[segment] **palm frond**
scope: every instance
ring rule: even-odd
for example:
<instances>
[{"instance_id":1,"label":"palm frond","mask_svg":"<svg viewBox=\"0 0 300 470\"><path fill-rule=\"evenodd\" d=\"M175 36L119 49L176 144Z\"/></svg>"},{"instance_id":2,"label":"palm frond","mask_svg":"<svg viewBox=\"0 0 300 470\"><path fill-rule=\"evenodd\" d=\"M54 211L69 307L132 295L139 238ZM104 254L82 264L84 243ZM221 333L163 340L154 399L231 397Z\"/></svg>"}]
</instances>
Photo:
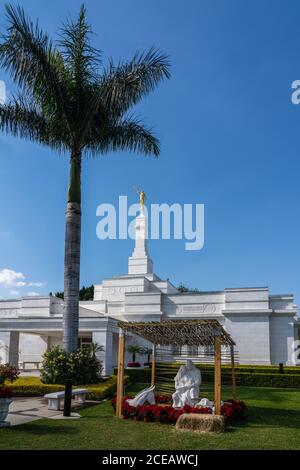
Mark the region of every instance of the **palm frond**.
<instances>
[{"instance_id":1,"label":"palm frond","mask_svg":"<svg viewBox=\"0 0 300 470\"><path fill-rule=\"evenodd\" d=\"M136 53L130 62L126 63L119 63L116 67L111 61L108 69L104 71L102 79L102 102L106 109L117 117L122 116L131 107L156 88L160 81L170 78L170 64L167 55L164 54L152 47L147 53Z\"/></svg>"},{"instance_id":2,"label":"palm frond","mask_svg":"<svg viewBox=\"0 0 300 470\"><path fill-rule=\"evenodd\" d=\"M83 88L88 82L92 82L99 77L99 67L101 54L99 50L92 46L90 38L91 38L92 30L86 19L86 10L84 6L81 7L77 21L70 20L63 25L61 32L60 39L58 43L61 48L65 63L69 69L71 79L79 90Z\"/></svg>"},{"instance_id":3,"label":"palm frond","mask_svg":"<svg viewBox=\"0 0 300 470\"><path fill-rule=\"evenodd\" d=\"M43 115L38 110L35 105L31 104L24 97L21 96L17 97L12 97L11 101L7 104L0 105L0 130L12 135L18 137L33 141L45 145L49 146L54 149L60 151L66 150L67 146L65 139L61 134L61 126L57 127L58 132L54 132L54 126L49 124Z\"/></svg>"},{"instance_id":4,"label":"palm frond","mask_svg":"<svg viewBox=\"0 0 300 470\"><path fill-rule=\"evenodd\" d=\"M132 117L121 120L112 125L101 128L94 126L86 139L86 149L91 155L95 155L98 153L107 153L113 151L126 150L141 153L147 155L153 155L158 156L160 152L158 139L153 134L150 129L146 128L141 121Z\"/></svg>"},{"instance_id":5,"label":"palm frond","mask_svg":"<svg viewBox=\"0 0 300 470\"><path fill-rule=\"evenodd\" d=\"M58 50L54 49L52 43L46 34L42 31L37 23L34 25L30 19L26 17L23 8L6 5L7 18L8 22L7 34L3 36L3 40L0 45L0 65L6 71L10 73L12 78L19 88L25 92L29 91L41 106L46 105L48 109L68 115L67 104L66 90L62 83L67 83L66 76L67 71L65 69Z\"/></svg>"},{"instance_id":6,"label":"palm frond","mask_svg":"<svg viewBox=\"0 0 300 470\"><path fill-rule=\"evenodd\" d=\"M87 23L86 16L86 9L82 5L77 21L70 20L64 24L61 30L60 39L58 43L61 48L63 60L68 70L71 90L72 125L76 130L77 147L81 147L82 143L97 110L100 100L100 96L98 91L100 56L100 51L93 47L91 43L91 26Z\"/></svg>"}]
</instances>

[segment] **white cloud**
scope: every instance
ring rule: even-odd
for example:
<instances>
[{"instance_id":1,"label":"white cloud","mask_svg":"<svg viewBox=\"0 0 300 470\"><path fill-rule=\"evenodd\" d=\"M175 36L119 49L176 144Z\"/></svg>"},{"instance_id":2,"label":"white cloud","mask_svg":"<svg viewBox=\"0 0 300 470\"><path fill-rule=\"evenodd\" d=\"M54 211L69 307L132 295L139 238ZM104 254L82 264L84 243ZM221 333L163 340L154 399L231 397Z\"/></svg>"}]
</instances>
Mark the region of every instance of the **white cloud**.
<instances>
[{"instance_id":1,"label":"white cloud","mask_svg":"<svg viewBox=\"0 0 300 470\"><path fill-rule=\"evenodd\" d=\"M33 292L28 292L28 294L26 295L31 296L39 296L40 294L36 292L32 291Z\"/></svg>"},{"instance_id":2,"label":"white cloud","mask_svg":"<svg viewBox=\"0 0 300 470\"><path fill-rule=\"evenodd\" d=\"M5 82L1 80L0 81L0 104L4 104L6 100L6 89Z\"/></svg>"},{"instance_id":3,"label":"white cloud","mask_svg":"<svg viewBox=\"0 0 300 470\"><path fill-rule=\"evenodd\" d=\"M17 287L20 288L27 286L34 287L40 287L44 286L44 283L40 282L34 282L30 281L30 282L26 281L26 278L24 274L7 268L3 268L5 269L0 270L0 285L1 285L7 288Z\"/></svg>"},{"instance_id":4,"label":"white cloud","mask_svg":"<svg viewBox=\"0 0 300 470\"><path fill-rule=\"evenodd\" d=\"M0 271L0 285L9 286L17 285L19 282L19 284L25 280L25 277L23 273L14 271L15 270L7 269L5 268Z\"/></svg>"}]
</instances>

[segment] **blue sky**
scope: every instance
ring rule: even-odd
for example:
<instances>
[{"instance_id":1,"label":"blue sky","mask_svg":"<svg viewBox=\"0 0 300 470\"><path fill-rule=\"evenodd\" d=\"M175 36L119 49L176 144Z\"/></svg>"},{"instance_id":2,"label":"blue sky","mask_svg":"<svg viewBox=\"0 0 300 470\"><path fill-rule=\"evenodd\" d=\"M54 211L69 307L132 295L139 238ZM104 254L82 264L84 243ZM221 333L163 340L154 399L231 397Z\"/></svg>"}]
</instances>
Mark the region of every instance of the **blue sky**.
<instances>
[{"instance_id":1,"label":"blue sky","mask_svg":"<svg viewBox=\"0 0 300 470\"><path fill-rule=\"evenodd\" d=\"M161 141L161 155L158 160L122 153L86 160L83 167L83 227L81 284L91 284L113 275L126 273L128 256L134 247L131 240L101 241L96 238L96 207L103 202L117 203L119 194L128 195L130 202L136 202L133 186L144 187L150 203L205 203L205 247L200 251L185 251L183 241L150 241L150 251L157 274L177 284L182 282L202 290L218 290L227 287L252 286L269 286L272 293L295 293L296 303L300 301L299 201L300 147L300 107L291 103L291 82L300 78L299 21L300 6L298 1L254 0L205 0L141 2L137 0L87 0L85 4L95 32L94 42L103 52L103 57L130 58L137 49L144 50L153 45L169 53L172 66L172 79L164 83L135 110L156 132ZM45 293L63 289L63 265L65 198L68 175L68 157L57 155L46 148L1 134L0 138L1 152L0 179L0 270L7 269L23 274L9 284L0 279L0 296L7 297L32 292ZM33 18L38 17L42 26L54 36L65 17L77 15L81 0L52 0L50 4L34 0L23 0L22 5ZM0 0L0 30L5 29L4 2ZM0 79L5 80L8 90L13 89L9 79L0 71Z\"/></svg>"}]
</instances>

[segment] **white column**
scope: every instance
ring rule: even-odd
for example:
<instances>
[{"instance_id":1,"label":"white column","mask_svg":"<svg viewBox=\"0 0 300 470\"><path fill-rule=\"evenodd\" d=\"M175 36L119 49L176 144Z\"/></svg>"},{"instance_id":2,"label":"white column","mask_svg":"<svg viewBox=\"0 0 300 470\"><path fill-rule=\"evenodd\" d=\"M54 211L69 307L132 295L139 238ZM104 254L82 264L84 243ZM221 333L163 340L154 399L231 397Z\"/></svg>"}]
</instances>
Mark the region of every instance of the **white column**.
<instances>
[{"instance_id":1,"label":"white column","mask_svg":"<svg viewBox=\"0 0 300 470\"><path fill-rule=\"evenodd\" d=\"M113 371L113 333L106 331L93 331L92 334L92 339L93 343L96 343L100 346L104 346L104 351L97 353L98 359L102 362L103 368L103 375L111 375Z\"/></svg>"},{"instance_id":2,"label":"white column","mask_svg":"<svg viewBox=\"0 0 300 470\"><path fill-rule=\"evenodd\" d=\"M20 334L16 331L11 331L13 332L10 332L9 353L8 361L10 365L11 365L18 368L19 366L19 338Z\"/></svg>"},{"instance_id":3,"label":"white column","mask_svg":"<svg viewBox=\"0 0 300 470\"><path fill-rule=\"evenodd\" d=\"M4 332L0 331L0 364L3 364L8 362L9 340L10 338L10 333L8 332Z\"/></svg>"}]
</instances>

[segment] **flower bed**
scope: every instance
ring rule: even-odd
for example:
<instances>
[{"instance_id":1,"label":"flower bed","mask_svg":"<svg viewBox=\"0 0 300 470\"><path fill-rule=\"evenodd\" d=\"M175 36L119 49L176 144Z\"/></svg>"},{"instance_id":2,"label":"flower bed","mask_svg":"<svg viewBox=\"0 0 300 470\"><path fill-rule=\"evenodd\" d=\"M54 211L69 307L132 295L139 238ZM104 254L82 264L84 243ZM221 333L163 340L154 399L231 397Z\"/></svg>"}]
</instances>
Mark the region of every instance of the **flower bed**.
<instances>
[{"instance_id":1,"label":"flower bed","mask_svg":"<svg viewBox=\"0 0 300 470\"><path fill-rule=\"evenodd\" d=\"M171 397L167 395L155 395L156 405L145 404L137 407L133 407L128 404L127 399L132 397L127 396L124 398L122 411L125 419L130 419L149 421L157 421L167 423L176 423L180 415L184 413L212 414L212 409L208 407L194 407L187 405L180 409L174 409L171 405ZM241 401L230 400L221 405L221 413L225 418L227 422L243 419L245 416L246 407L245 403ZM115 396L112 400L112 405L115 410L116 402Z\"/></svg>"}]
</instances>

